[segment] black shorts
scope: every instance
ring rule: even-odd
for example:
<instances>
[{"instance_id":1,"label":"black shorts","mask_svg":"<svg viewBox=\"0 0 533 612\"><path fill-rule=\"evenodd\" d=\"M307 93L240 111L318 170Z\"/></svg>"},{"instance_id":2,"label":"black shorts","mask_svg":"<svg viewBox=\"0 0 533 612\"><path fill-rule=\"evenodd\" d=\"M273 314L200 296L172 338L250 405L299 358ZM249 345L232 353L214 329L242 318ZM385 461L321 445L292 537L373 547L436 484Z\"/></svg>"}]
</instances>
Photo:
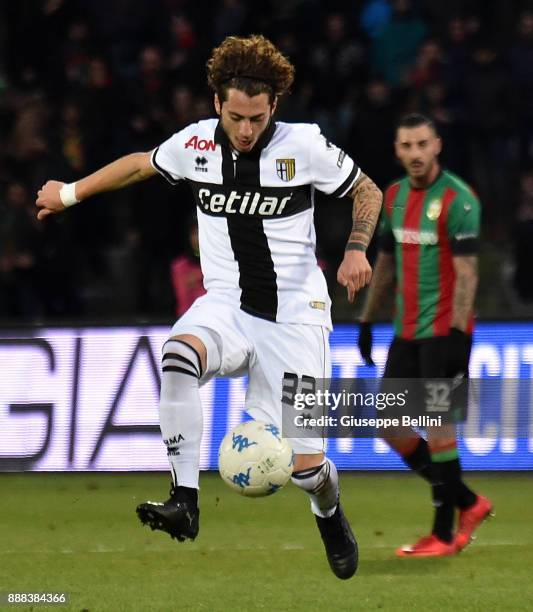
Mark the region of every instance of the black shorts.
<instances>
[{"instance_id":1,"label":"black shorts","mask_svg":"<svg viewBox=\"0 0 533 612\"><path fill-rule=\"evenodd\" d=\"M411 415L434 414L437 404L445 422L463 422L466 418L468 403L468 384L466 380L459 384L446 383L448 389L442 389L440 383L436 386L432 384L432 380L451 378L447 365L447 337L436 337L418 340L406 340L395 337L390 346L383 378L388 379L425 379L420 381L421 387L413 386L417 392L411 394L409 403ZM382 391L390 391L401 387L401 381L385 380L382 383ZM439 389L444 395L436 393Z\"/></svg>"},{"instance_id":2,"label":"black shorts","mask_svg":"<svg viewBox=\"0 0 533 612\"><path fill-rule=\"evenodd\" d=\"M395 337L390 346L383 378L445 378L449 375L446 365L446 352L447 336L415 340L406 340Z\"/></svg>"}]
</instances>

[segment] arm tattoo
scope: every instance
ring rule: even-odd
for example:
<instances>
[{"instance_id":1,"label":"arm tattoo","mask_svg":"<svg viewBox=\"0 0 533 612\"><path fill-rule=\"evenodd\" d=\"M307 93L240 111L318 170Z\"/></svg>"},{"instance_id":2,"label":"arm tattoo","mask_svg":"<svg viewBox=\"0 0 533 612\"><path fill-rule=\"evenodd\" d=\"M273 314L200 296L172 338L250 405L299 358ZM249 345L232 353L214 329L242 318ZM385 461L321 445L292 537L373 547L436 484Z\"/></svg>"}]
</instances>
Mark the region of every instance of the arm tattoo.
<instances>
[{"instance_id":1,"label":"arm tattoo","mask_svg":"<svg viewBox=\"0 0 533 612\"><path fill-rule=\"evenodd\" d=\"M456 276L453 295L452 318L451 326L465 331L468 321L473 311L478 279L477 270L477 256L462 256L454 258Z\"/></svg>"},{"instance_id":2,"label":"arm tattoo","mask_svg":"<svg viewBox=\"0 0 533 612\"><path fill-rule=\"evenodd\" d=\"M366 251L375 229L379 216L382 200L382 193L372 180L367 176L363 174L356 183L351 193L353 200L353 212L352 216L353 222L352 229L347 243L346 250L355 250Z\"/></svg>"}]
</instances>

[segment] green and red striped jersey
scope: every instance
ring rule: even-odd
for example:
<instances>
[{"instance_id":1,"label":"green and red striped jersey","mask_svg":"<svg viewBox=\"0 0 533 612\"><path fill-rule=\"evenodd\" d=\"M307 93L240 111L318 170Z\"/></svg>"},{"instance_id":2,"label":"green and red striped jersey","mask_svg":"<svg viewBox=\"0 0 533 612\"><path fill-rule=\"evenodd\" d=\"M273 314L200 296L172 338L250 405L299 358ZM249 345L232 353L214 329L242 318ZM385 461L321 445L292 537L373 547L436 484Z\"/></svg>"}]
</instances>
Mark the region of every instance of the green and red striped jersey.
<instances>
[{"instance_id":1,"label":"green and red striped jersey","mask_svg":"<svg viewBox=\"0 0 533 612\"><path fill-rule=\"evenodd\" d=\"M480 203L475 193L462 179L448 171L442 171L433 183L425 189L412 188L407 176L391 184L385 191L380 228L380 249L395 255L396 273L396 304L394 322L395 336L406 339L417 339L447 335L451 324L453 295L455 282L453 255L471 255L477 253L480 228Z\"/></svg>"}]
</instances>

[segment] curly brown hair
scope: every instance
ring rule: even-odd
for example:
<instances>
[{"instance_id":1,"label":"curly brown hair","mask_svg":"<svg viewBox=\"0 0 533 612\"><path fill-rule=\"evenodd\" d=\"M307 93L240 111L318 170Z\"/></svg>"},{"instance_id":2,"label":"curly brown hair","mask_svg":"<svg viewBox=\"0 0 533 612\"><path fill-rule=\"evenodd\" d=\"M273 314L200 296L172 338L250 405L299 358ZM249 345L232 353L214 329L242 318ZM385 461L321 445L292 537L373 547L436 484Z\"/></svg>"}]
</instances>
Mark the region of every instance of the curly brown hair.
<instances>
[{"instance_id":1,"label":"curly brown hair","mask_svg":"<svg viewBox=\"0 0 533 612\"><path fill-rule=\"evenodd\" d=\"M248 37L241 37L229 36L218 47L214 48L211 56L207 63L208 84L218 95L222 102L226 100L228 88L235 88L251 96L268 93L271 104L274 99L288 92L294 80L294 67L290 62L276 47L273 43L261 35L252 35Z\"/></svg>"}]
</instances>

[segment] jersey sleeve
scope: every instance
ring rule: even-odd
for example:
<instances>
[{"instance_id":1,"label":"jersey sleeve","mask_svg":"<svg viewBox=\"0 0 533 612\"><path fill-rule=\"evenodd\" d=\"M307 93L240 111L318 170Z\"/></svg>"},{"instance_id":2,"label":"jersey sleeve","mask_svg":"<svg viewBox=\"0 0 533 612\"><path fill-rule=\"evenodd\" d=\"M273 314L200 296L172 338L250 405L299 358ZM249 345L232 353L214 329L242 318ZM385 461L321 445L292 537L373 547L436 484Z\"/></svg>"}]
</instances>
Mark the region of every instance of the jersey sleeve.
<instances>
[{"instance_id":1,"label":"jersey sleeve","mask_svg":"<svg viewBox=\"0 0 533 612\"><path fill-rule=\"evenodd\" d=\"M187 134L190 129L186 128L174 134L169 138L153 150L151 157L151 164L164 178L172 184L176 184L185 177L184 158L183 152Z\"/></svg>"},{"instance_id":2,"label":"jersey sleeve","mask_svg":"<svg viewBox=\"0 0 533 612\"><path fill-rule=\"evenodd\" d=\"M479 245L481 207L478 198L472 193L464 192L457 195L450 207L447 220L447 229L451 250L454 255L475 255L478 251Z\"/></svg>"},{"instance_id":3,"label":"jersey sleeve","mask_svg":"<svg viewBox=\"0 0 533 612\"><path fill-rule=\"evenodd\" d=\"M315 130L309 142L312 183L315 187L324 193L339 198L346 195L360 175L361 171L355 162L342 150L330 142L322 135L318 126L314 125Z\"/></svg>"},{"instance_id":4,"label":"jersey sleeve","mask_svg":"<svg viewBox=\"0 0 533 612\"><path fill-rule=\"evenodd\" d=\"M392 229L391 214L392 204L395 196L397 184L392 187L388 186L384 193L377 235L378 235L378 249L389 254L393 254L395 250L395 239Z\"/></svg>"},{"instance_id":5,"label":"jersey sleeve","mask_svg":"<svg viewBox=\"0 0 533 612\"><path fill-rule=\"evenodd\" d=\"M395 241L392 229L391 220L384 206L382 208L378 230L378 249L392 255L395 250Z\"/></svg>"}]
</instances>

